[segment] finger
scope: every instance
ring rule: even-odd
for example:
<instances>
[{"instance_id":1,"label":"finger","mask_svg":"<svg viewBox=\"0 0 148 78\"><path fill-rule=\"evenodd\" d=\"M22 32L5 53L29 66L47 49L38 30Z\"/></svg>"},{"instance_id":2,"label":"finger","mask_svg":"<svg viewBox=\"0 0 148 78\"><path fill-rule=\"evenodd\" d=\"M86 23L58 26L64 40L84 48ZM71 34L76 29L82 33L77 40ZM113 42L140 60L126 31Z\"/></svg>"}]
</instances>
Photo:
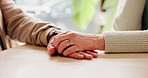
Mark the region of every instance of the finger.
<instances>
[{"instance_id":1,"label":"finger","mask_svg":"<svg viewBox=\"0 0 148 78\"><path fill-rule=\"evenodd\" d=\"M57 51L56 50L56 46L55 48L53 44L54 40L54 39L57 35L55 37L50 39L48 46L47 45L48 52L50 55L54 55ZM58 33L61 34L65 34L63 33Z\"/></svg>"},{"instance_id":2,"label":"finger","mask_svg":"<svg viewBox=\"0 0 148 78\"><path fill-rule=\"evenodd\" d=\"M64 49L65 49L70 46L71 46L69 42L69 41L66 40L64 41L59 44L58 51L60 54L63 54Z\"/></svg>"},{"instance_id":3,"label":"finger","mask_svg":"<svg viewBox=\"0 0 148 78\"><path fill-rule=\"evenodd\" d=\"M81 52L77 52L79 53L85 56L83 57L86 59L92 60L91 59L94 57L90 54L88 54L84 52L79 51Z\"/></svg>"},{"instance_id":4,"label":"finger","mask_svg":"<svg viewBox=\"0 0 148 78\"><path fill-rule=\"evenodd\" d=\"M56 48L51 45L49 45L48 50L48 54L50 55L54 55L56 51Z\"/></svg>"},{"instance_id":5,"label":"finger","mask_svg":"<svg viewBox=\"0 0 148 78\"><path fill-rule=\"evenodd\" d=\"M56 42L57 43L59 43L59 40L58 38L61 37L71 31L67 31L67 32L57 34L55 37L53 42L54 46L57 46ZM63 41L63 40L62 39L62 41ZM57 42L57 41L58 41L58 42Z\"/></svg>"},{"instance_id":6,"label":"finger","mask_svg":"<svg viewBox=\"0 0 148 78\"><path fill-rule=\"evenodd\" d=\"M56 49L53 45L52 42L53 44L53 38L55 37L51 37L51 38L47 47L48 53L50 55L52 55L56 53Z\"/></svg>"},{"instance_id":7,"label":"finger","mask_svg":"<svg viewBox=\"0 0 148 78\"><path fill-rule=\"evenodd\" d=\"M84 57L84 55L74 52L75 53L73 53L67 56L78 59L83 59Z\"/></svg>"},{"instance_id":8,"label":"finger","mask_svg":"<svg viewBox=\"0 0 148 78\"><path fill-rule=\"evenodd\" d=\"M72 47L68 47L63 53L64 56L67 56L72 53L78 51L79 51L83 50L76 46L70 46Z\"/></svg>"},{"instance_id":9,"label":"finger","mask_svg":"<svg viewBox=\"0 0 148 78\"><path fill-rule=\"evenodd\" d=\"M75 33L67 32L69 33L59 35L55 37L54 42L53 43L56 48L58 48L59 44L64 41L72 38L76 37L76 34Z\"/></svg>"},{"instance_id":10,"label":"finger","mask_svg":"<svg viewBox=\"0 0 148 78\"><path fill-rule=\"evenodd\" d=\"M85 51L86 53L91 55L95 58L99 57L98 56L98 53L94 51Z\"/></svg>"}]
</instances>

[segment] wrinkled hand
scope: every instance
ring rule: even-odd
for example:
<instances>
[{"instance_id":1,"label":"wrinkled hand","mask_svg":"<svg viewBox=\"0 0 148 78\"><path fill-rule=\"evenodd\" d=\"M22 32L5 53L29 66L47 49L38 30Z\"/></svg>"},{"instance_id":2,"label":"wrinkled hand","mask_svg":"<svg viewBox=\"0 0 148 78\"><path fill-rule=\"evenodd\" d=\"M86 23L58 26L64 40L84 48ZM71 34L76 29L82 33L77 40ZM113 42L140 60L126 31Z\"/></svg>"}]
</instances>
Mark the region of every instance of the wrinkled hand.
<instances>
[{"instance_id":1,"label":"wrinkled hand","mask_svg":"<svg viewBox=\"0 0 148 78\"><path fill-rule=\"evenodd\" d=\"M48 45L48 50L49 54L53 55L57 50L58 52L58 53L63 55L66 56L72 57L75 58L85 58L90 59L88 58L92 59L93 57L97 57L98 55L97 53L92 50L104 50L104 39L102 35L87 34L71 31L69 31L65 33L61 33L53 37L50 41Z\"/></svg>"},{"instance_id":2,"label":"wrinkled hand","mask_svg":"<svg viewBox=\"0 0 148 78\"><path fill-rule=\"evenodd\" d=\"M85 59L83 58L88 59L96 58L98 55L98 53L94 51L78 51L80 52L75 52L69 55L68 57L70 57L78 59ZM48 51L49 54L52 55L56 54L57 53L56 46L55 48L53 44L55 36L52 36L47 47Z\"/></svg>"}]
</instances>

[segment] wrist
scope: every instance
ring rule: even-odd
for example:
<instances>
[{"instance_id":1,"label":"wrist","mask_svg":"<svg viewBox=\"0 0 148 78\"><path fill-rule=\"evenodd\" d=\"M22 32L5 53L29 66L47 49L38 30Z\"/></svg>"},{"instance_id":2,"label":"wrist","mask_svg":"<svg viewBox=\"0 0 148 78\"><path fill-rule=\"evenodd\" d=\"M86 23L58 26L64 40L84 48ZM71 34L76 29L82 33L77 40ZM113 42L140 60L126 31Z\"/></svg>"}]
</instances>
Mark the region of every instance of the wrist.
<instances>
[{"instance_id":1,"label":"wrist","mask_svg":"<svg viewBox=\"0 0 148 78\"><path fill-rule=\"evenodd\" d=\"M59 29L52 29L49 33L47 37L47 39L48 43L51 39L52 38L56 35L61 32Z\"/></svg>"},{"instance_id":2,"label":"wrist","mask_svg":"<svg viewBox=\"0 0 148 78\"><path fill-rule=\"evenodd\" d=\"M105 50L105 42L104 35L102 34L96 35L97 37L97 43L96 43L98 51L99 50Z\"/></svg>"}]
</instances>

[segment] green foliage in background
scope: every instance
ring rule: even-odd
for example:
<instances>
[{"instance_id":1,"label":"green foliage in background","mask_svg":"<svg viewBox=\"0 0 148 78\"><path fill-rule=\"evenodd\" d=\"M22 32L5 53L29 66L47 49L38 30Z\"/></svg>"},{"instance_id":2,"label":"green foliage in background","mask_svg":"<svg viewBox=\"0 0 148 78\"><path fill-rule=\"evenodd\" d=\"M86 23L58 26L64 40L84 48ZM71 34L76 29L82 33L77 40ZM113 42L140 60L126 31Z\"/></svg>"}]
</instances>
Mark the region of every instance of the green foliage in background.
<instances>
[{"instance_id":1,"label":"green foliage in background","mask_svg":"<svg viewBox=\"0 0 148 78\"><path fill-rule=\"evenodd\" d=\"M74 11L75 13L74 17L73 17L78 28L82 29L86 29L86 28L88 24L92 19L93 18L96 7L97 4L99 0L75 0L72 6L73 6Z\"/></svg>"},{"instance_id":2,"label":"green foliage in background","mask_svg":"<svg viewBox=\"0 0 148 78\"><path fill-rule=\"evenodd\" d=\"M97 4L99 0L75 0L73 4L73 8L75 13L74 17L73 17L76 24L78 28L83 29L85 29L90 21L91 21L94 15L94 14L96 7ZM115 15L116 13L117 8L118 4L118 0L105 0L105 2L103 6L104 9L107 9L106 15L107 14L106 24L103 28L99 33L101 33L105 31L112 31L114 30L113 27L112 23Z\"/></svg>"},{"instance_id":3,"label":"green foliage in background","mask_svg":"<svg viewBox=\"0 0 148 78\"><path fill-rule=\"evenodd\" d=\"M114 30L113 26L112 22L113 23L114 16L115 16L118 4L118 0L105 0L105 2L103 6L104 9L108 9L109 10L108 14L109 12L108 16L107 23L103 29L103 31L113 31Z\"/></svg>"},{"instance_id":4,"label":"green foliage in background","mask_svg":"<svg viewBox=\"0 0 148 78\"><path fill-rule=\"evenodd\" d=\"M113 24L114 17L116 13L118 5L118 0L105 0L105 2L103 6L104 7L102 8L107 10L106 15L107 13L107 17L106 22L107 20L106 25L102 28L103 29L98 32L98 34L100 34L104 32L105 31L114 31Z\"/></svg>"}]
</instances>

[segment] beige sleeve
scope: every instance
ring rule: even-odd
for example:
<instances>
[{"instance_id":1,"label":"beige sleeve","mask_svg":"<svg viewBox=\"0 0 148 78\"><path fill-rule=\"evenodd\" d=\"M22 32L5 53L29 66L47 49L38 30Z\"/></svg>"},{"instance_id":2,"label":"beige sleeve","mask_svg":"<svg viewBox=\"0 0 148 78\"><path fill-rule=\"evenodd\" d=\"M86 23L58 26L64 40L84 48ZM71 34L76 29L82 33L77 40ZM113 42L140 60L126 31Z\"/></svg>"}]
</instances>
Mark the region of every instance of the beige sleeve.
<instances>
[{"instance_id":1,"label":"beige sleeve","mask_svg":"<svg viewBox=\"0 0 148 78\"><path fill-rule=\"evenodd\" d=\"M115 18L113 22L113 27L114 25L115 30L122 31L136 30L140 30L141 28L141 20L145 4L145 0L119 0L118 8L116 13Z\"/></svg>"},{"instance_id":2,"label":"beige sleeve","mask_svg":"<svg viewBox=\"0 0 148 78\"><path fill-rule=\"evenodd\" d=\"M48 22L46 22L36 18L28 16L27 14L20 9L16 7L16 6L13 0L1 0L0 2L0 6L2 10L2 11L5 21L7 33L12 39L16 39L20 41L25 42L29 44L39 45L43 46L47 45L47 35L50 31L51 30L54 28L56 28L55 25Z\"/></svg>"},{"instance_id":3,"label":"beige sleeve","mask_svg":"<svg viewBox=\"0 0 148 78\"><path fill-rule=\"evenodd\" d=\"M106 32L104 33L105 43L105 51L108 52L148 52L148 31L128 31L131 30L140 30L141 28L141 19L145 3L145 0L120 0L119 7L116 14L115 18L114 23L113 23L116 30L120 30L118 31L110 32Z\"/></svg>"}]
</instances>

